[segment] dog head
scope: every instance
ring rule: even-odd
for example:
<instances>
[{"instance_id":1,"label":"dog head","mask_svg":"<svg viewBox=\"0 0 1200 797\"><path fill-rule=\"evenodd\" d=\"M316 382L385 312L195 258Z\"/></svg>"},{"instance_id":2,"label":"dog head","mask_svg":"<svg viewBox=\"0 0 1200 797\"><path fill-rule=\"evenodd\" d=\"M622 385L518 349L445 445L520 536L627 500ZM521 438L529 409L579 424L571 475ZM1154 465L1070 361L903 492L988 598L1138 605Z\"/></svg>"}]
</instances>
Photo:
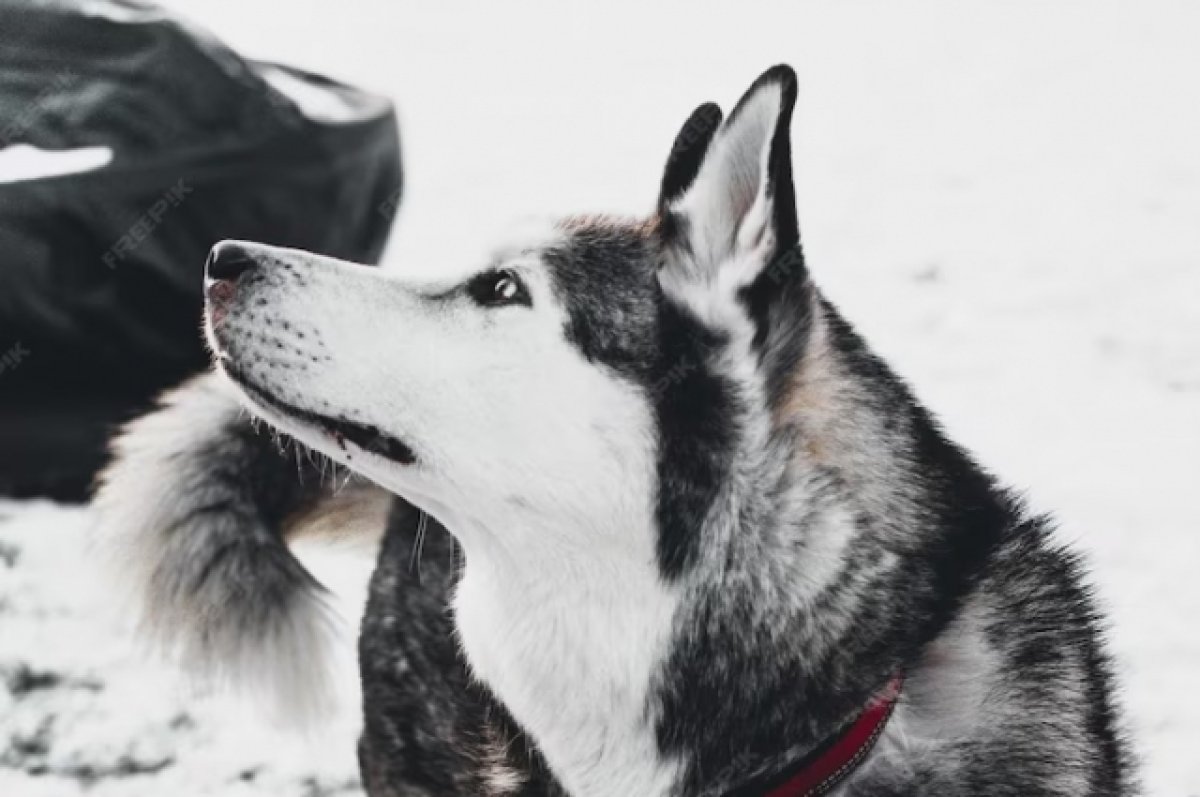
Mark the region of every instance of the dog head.
<instances>
[{"instance_id":1,"label":"dog head","mask_svg":"<svg viewBox=\"0 0 1200 797\"><path fill-rule=\"evenodd\" d=\"M512 237L481 256L466 275L449 281L417 282L310 253L239 242L219 243L208 262L206 332L218 366L239 388L252 410L283 430L425 508L459 533L506 524L517 541L524 528L562 535L564 542L652 553L665 575L679 574L695 555L692 537L738 476L738 464L767 444L773 413L801 351L813 302L799 248L788 129L797 91L793 71L776 66L755 82L725 121L716 105L701 105L683 125L667 162L655 215L643 221L573 216Z\"/></svg>"}]
</instances>

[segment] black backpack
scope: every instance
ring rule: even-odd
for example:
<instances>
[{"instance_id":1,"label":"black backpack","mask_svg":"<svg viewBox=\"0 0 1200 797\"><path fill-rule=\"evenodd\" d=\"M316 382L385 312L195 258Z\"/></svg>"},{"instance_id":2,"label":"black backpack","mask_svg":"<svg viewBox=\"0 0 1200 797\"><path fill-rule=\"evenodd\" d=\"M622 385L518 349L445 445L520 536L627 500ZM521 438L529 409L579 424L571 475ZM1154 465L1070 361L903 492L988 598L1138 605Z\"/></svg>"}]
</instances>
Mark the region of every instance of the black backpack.
<instances>
[{"instance_id":1,"label":"black backpack","mask_svg":"<svg viewBox=\"0 0 1200 797\"><path fill-rule=\"evenodd\" d=\"M223 238L237 238L305 249L363 263L379 262L403 185L395 111L387 100L296 69L244 60L204 33L154 5L126 0L0 0L0 156L88 148L107 164L68 174L0 183L0 494L82 498L104 455L104 442L114 425L145 409L158 391L207 366L200 330L203 261L210 247Z\"/></svg>"}]
</instances>

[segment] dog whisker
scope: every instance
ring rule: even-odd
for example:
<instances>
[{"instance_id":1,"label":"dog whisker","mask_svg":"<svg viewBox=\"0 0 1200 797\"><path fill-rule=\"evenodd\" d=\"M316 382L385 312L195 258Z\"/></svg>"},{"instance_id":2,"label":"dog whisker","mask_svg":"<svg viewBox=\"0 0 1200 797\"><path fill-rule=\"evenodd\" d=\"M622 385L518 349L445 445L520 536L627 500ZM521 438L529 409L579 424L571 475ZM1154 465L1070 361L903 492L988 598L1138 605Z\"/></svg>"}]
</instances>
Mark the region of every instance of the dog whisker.
<instances>
[{"instance_id":1,"label":"dog whisker","mask_svg":"<svg viewBox=\"0 0 1200 797\"><path fill-rule=\"evenodd\" d=\"M418 510L420 514L419 515L418 525L412 553L410 560L410 573L415 572L419 582L420 578L420 566L427 529L428 521L428 514L422 510Z\"/></svg>"}]
</instances>

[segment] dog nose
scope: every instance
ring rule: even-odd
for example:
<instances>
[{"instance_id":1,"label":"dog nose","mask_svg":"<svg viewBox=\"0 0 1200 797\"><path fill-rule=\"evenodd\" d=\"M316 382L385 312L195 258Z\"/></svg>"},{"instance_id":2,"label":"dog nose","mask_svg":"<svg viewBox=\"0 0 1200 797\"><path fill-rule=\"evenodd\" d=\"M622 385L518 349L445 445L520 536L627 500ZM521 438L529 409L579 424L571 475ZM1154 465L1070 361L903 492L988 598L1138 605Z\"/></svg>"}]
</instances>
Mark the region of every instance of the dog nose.
<instances>
[{"instance_id":1,"label":"dog nose","mask_svg":"<svg viewBox=\"0 0 1200 797\"><path fill-rule=\"evenodd\" d=\"M205 265L206 275L210 280L234 281L241 275L255 266L256 262L242 246L233 242L225 241L214 246L209 254Z\"/></svg>"}]
</instances>

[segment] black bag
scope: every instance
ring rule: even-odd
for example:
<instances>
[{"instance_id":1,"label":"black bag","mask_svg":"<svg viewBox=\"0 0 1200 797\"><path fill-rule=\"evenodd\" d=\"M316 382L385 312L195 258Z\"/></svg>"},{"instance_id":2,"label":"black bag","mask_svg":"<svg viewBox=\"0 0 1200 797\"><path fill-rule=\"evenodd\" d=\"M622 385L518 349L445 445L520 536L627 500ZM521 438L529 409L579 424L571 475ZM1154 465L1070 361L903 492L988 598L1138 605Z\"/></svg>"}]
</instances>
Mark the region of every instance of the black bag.
<instances>
[{"instance_id":1,"label":"black bag","mask_svg":"<svg viewBox=\"0 0 1200 797\"><path fill-rule=\"evenodd\" d=\"M387 100L314 75L279 66L245 61L210 37L155 6L127 0L0 0L0 494L83 498L112 426L145 408L154 393L207 366L200 330L203 261L211 245L224 238L238 238L300 248L363 263L379 262L401 190L400 150L394 110ZM85 148L111 149L108 165L70 174L3 182L3 156Z\"/></svg>"}]
</instances>

